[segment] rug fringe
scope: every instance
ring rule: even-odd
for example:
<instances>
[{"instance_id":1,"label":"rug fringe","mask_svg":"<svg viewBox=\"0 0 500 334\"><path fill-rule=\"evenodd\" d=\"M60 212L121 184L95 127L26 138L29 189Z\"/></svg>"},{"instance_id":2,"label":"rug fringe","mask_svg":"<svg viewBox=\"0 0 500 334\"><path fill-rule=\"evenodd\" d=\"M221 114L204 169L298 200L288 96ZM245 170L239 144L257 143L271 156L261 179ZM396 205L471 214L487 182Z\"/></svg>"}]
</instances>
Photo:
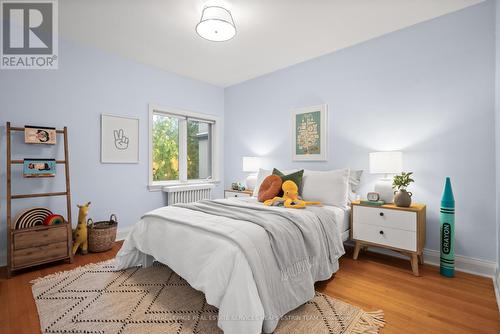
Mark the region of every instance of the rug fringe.
<instances>
[{"instance_id":1,"label":"rug fringe","mask_svg":"<svg viewBox=\"0 0 500 334\"><path fill-rule=\"evenodd\" d=\"M361 311L361 315L350 333L355 334L378 334L380 329L385 326L384 313L381 309L377 311L373 311L369 312Z\"/></svg>"},{"instance_id":2,"label":"rug fringe","mask_svg":"<svg viewBox=\"0 0 500 334\"><path fill-rule=\"evenodd\" d=\"M69 272L76 273L87 270L91 269L93 267L101 267L109 264L115 261L112 259L95 263L91 263L71 269L63 271L56 272L45 276L34 279L29 282L30 284L35 285L44 281L50 280L58 278L62 275L69 273Z\"/></svg>"}]
</instances>

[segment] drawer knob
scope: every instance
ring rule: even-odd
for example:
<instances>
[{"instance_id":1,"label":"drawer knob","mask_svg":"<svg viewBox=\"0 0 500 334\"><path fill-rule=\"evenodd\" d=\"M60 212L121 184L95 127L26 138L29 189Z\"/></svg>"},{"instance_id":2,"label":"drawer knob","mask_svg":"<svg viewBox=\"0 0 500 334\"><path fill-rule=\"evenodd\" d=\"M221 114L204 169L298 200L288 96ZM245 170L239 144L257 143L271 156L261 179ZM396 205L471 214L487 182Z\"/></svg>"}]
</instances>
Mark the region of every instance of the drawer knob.
<instances>
[{"instance_id":1,"label":"drawer knob","mask_svg":"<svg viewBox=\"0 0 500 334\"><path fill-rule=\"evenodd\" d=\"M380 216L384 216L384 213L382 212L379 213Z\"/></svg>"},{"instance_id":2,"label":"drawer knob","mask_svg":"<svg viewBox=\"0 0 500 334\"><path fill-rule=\"evenodd\" d=\"M382 235L385 233L381 230L379 233Z\"/></svg>"}]
</instances>

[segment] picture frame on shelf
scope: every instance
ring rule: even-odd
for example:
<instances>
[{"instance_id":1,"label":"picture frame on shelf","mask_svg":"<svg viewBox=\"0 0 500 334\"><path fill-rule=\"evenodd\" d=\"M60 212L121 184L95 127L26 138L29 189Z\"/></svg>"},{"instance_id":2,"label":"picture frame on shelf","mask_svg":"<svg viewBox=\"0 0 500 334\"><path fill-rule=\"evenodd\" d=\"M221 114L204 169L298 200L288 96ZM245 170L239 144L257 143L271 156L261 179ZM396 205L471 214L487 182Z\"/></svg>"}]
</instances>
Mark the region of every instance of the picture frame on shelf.
<instances>
[{"instance_id":1,"label":"picture frame on shelf","mask_svg":"<svg viewBox=\"0 0 500 334\"><path fill-rule=\"evenodd\" d=\"M56 173L56 159L23 159L23 176L27 178L40 177L55 177Z\"/></svg>"},{"instance_id":2,"label":"picture frame on shelf","mask_svg":"<svg viewBox=\"0 0 500 334\"><path fill-rule=\"evenodd\" d=\"M57 140L57 135L56 128L52 127L45 127L37 126L25 125L24 130L24 135L25 143L30 144L46 144L55 145Z\"/></svg>"},{"instance_id":3,"label":"picture frame on shelf","mask_svg":"<svg viewBox=\"0 0 500 334\"><path fill-rule=\"evenodd\" d=\"M105 114L101 114L101 163L139 163L139 119L130 117Z\"/></svg>"},{"instance_id":4,"label":"picture frame on shelf","mask_svg":"<svg viewBox=\"0 0 500 334\"><path fill-rule=\"evenodd\" d=\"M296 109L292 113L292 161L327 161L327 132L328 124L327 115L328 109L326 104L314 106Z\"/></svg>"}]
</instances>

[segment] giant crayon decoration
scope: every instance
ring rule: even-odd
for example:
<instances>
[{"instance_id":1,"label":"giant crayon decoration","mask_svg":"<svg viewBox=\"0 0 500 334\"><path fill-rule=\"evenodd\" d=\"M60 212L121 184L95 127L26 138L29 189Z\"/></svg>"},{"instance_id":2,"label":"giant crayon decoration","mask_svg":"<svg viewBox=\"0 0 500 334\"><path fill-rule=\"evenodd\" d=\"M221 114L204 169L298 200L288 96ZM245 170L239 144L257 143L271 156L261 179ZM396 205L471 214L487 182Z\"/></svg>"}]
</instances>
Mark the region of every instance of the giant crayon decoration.
<instances>
[{"instance_id":1,"label":"giant crayon decoration","mask_svg":"<svg viewBox=\"0 0 500 334\"><path fill-rule=\"evenodd\" d=\"M454 250L455 242L454 238L455 208L455 203L450 179L448 176L446 179L441 201L440 218L440 235L441 239L440 256L440 274L447 277L454 277Z\"/></svg>"}]
</instances>

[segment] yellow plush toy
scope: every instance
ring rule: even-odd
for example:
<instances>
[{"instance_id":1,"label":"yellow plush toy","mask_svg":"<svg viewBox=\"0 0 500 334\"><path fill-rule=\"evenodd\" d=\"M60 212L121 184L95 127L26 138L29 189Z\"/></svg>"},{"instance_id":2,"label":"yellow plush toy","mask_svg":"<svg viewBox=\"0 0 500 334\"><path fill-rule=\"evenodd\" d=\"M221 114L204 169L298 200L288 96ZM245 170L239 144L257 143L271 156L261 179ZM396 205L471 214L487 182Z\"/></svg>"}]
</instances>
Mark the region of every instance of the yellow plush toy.
<instances>
[{"instance_id":1,"label":"yellow plush toy","mask_svg":"<svg viewBox=\"0 0 500 334\"><path fill-rule=\"evenodd\" d=\"M264 205L269 206L274 205L278 203L282 203L287 208L294 208L299 209L304 208L308 205L321 205L321 202L316 202L304 201L299 198L298 193L298 188L296 184L290 180L286 180L282 185L282 189L284 193L282 197L275 197L272 199L264 201Z\"/></svg>"},{"instance_id":2,"label":"yellow plush toy","mask_svg":"<svg viewBox=\"0 0 500 334\"><path fill-rule=\"evenodd\" d=\"M78 248L81 248L81 253L86 255L88 251L87 226L86 218L91 202L89 202L83 205L76 205L79 209L78 219L78 223L77 227L73 232L73 244L72 251L73 255L77 253Z\"/></svg>"}]
</instances>

